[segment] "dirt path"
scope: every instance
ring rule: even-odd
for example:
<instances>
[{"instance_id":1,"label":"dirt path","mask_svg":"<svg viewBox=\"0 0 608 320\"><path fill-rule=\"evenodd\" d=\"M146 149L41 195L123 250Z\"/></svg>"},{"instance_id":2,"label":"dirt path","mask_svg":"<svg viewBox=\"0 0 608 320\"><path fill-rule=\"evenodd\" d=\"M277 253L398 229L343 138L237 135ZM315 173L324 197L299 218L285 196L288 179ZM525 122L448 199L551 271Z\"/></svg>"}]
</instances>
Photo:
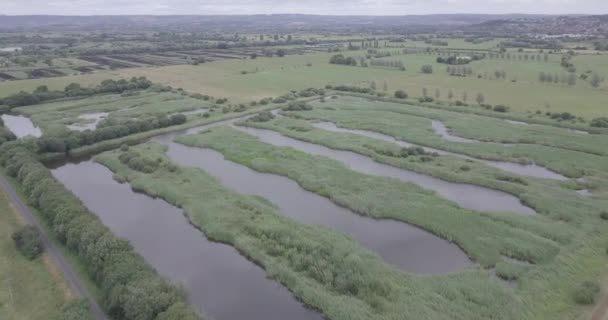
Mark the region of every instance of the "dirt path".
<instances>
[{"instance_id":1,"label":"dirt path","mask_svg":"<svg viewBox=\"0 0 608 320\"><path fill-rule=\"evenodd\" d=\"M71 290L77 297L86 299L89 302L94 319L99 320L109 320L95 299L82 282L76 273L61 252L49 238L45 230L36 219L34 215L29 208L24 203L8 182L4 176L0 174L0 185L5 191L9 199L15 206L17 210L25 220L29 224L37 228L39 231L47 253L52 262L62 273Z\"/></svg>"},{"instance_id":2,"label":"dirt path","mask_svg":"<svg viewBox=\"0 0 608 320\"><path fill-rule=\"evenodd\" d=\"M591 320L601 320L606 319L606 318L608 311L608 294L603 296L601 301L597 304L594 310L590 319Z\"/></svg>"}]
</instances>

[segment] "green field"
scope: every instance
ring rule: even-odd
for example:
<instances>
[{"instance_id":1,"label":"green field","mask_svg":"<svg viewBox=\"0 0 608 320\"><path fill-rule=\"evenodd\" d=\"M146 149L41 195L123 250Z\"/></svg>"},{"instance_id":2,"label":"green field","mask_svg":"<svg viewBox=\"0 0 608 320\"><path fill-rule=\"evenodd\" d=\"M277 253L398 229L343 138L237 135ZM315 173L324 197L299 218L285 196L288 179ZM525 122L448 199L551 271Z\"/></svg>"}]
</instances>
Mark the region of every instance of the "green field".
<instances>
[{"instance_id":1,"label":"green field","mask_svg":"<svg viewBox=\"0 0 608 320\"><path fill-rule=\"evenodd\" d=\"M196 66L173 66L154 68L141 68L123 69L118 72L124 77L144 75L153 81L195 92L216 96L227 97L232 101L240 101L244 102L265 97L282 95L290 90L297 90L307 87L322 87L328 84L352 84L368 87L371 81L375 81L379 90L382 90L383 82L387 83L389 95L398 89L403 89L412 96L422 96L423 88L427 88L429 95L434 96L438 88L440 92L440 100L446 100L450 89L454 96L453 100L463 100L463 93L467 93L469 103L475 103L475 98L478 93L484 94L486 103L507 105L515 112L568 112L587 118L606 115L607 111L604 103L608 97L608 93L603 89L597 89L585 82L579 80L574 88L559 84L541 84L538 80L539 72L556 73L560 75L567 73L559 65L559 56L553 56L549 62L501 60L495 59L475 62L470 65L476 73L482 74L481 80L475 76L463 77L448 76L445 65L436 63L434 55L403 55L387 58L402 60L407 68L405 72L396 70L371 67L367 68L332 65L328 63L330 54L324 53L278 58L259 58L255 60L228 60L209 63ZM487 73L490 78L497 69L504 70L508 78L499 80L482 78ZM425 64L434 65L434 73L430 75L420 73L420 67ZM363 56L363 52L346 52L345 55L356 57Z\"/></svg>"},{"instance_id":2,"label":"green field","mask_svg":"<svg viewBox=\"0 0 608 320\"><path fill-rule=\"evenodd\" d=\"M4 192L0 191L0 318L8 320L59 320L61 316L61 310L65 302L71 297L71 293L65 284L60 271L56 269L49 258L44 256L31 261L22 256L15 248L11 235L19 228L24 225L15 209L9 201Z\"/></svg>"}]
</instances>

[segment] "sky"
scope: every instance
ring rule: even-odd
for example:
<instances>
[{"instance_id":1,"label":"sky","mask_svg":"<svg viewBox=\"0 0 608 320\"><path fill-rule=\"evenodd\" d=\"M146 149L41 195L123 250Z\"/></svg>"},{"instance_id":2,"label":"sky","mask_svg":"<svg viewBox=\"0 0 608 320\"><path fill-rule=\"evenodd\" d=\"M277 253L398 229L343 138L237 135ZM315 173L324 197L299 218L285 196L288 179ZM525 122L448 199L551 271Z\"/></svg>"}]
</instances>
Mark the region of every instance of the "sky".
<instances>
[{"instance_id":1,"label":"sky","mask_svg":"<svg viewBox=\"0 0 608 320\"><path fill-rule=\"evenodd\" d=\"M43 14L54 15L129 15L146 14L159 15L182 14L199 14L203 15L220 14L256 14L289 13L340 15L397 15L447 13L491 13L495 14L506 13L563 14L571 13L608 14L608 0L374 0L258 0L84 0L0 0L0 14L9 15Z\"/></svg>"}]
</instances>

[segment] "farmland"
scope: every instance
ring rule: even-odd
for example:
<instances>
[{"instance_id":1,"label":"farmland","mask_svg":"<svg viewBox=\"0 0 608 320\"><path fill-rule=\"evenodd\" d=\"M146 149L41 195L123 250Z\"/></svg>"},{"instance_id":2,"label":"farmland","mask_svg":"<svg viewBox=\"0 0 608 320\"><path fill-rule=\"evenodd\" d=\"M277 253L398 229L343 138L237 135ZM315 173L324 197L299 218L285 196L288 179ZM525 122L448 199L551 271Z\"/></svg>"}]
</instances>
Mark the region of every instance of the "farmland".
<instances>
[{"instance_id":1,"label":"farmland","mask_svg":"<svg viewBox=\"0 0 608 320\"><path fill-rule=\"evenodd\" d=\"M65 305L84 314L88 305L94 320L281 320L403 320L521 320L599 320L608 317L607 263L608 227L608 40L600 31L604 22L585 16L567 18L506 15L495 21L472 15L409 17L410 24L401 24L401 17L333 17L298 15L227 16L165 16L15 18L15 28L2 33L3 16L0 20L0 58L0 171L13 185L3 186L22 212L33 211L39 229L24 228L18 212L0 189L0 319L83 320ZM40 249L38 233L52 238L50 253L67 262L54 266L45 254L32 260L24 258ZM62 280L72 264L79 274ZM566 24L573 32L559 35Z\"/></svg>"},{"instance_id":2,"label":"farmland","mask_svg":"<svg viewBox=\"0 0 608 320\"><path fill-rule=\"evenodd\" d=\"M425 88L432 97L439 90L440 96L439 100L448 101L449 91L453 93L452 101L463 100L466 92L469 102L473 102L478 93L482 93L487 103L508 105L513 111L522 113L549 112L570 112L582 117L591 118L605 113L603 101L606 97L605 90L594 88L587 83L580 81L575 87L565 90L562 84L547 84L538 82L539 72L556 73L563 74L557 56L551 58L550 62L532 62L505 60L484 60L472 63L471 68L483 77L452 77L445 71L446 66L435 62L436 56L415 54L395 56L386 59L399 59L407 67L405 72L391 69L351 67L328 64L331 54L324 53L285 57L281 59L261 58L254 60L229 60L196 66L174 66L149 69L120 69L121 76L126 77L144 75L154 81L175 87L182 87L189 91L227 97L236 101L249 97L259 98L279 95L293 89L297 90L306 87L322 87L328 84L350 84L369 87L373 80L379 89L386 81L388 93L402 89L412 96L422 96ZM505 70L508 74L506 79L486 79L482 76L494 77L495 70ZM428 63L434 67L434 74L420 74L420 68ZM365 56L364 52L352 52L353 57ZM607 73L599 64L597 70Z\"/></svg>"}]
</instances>

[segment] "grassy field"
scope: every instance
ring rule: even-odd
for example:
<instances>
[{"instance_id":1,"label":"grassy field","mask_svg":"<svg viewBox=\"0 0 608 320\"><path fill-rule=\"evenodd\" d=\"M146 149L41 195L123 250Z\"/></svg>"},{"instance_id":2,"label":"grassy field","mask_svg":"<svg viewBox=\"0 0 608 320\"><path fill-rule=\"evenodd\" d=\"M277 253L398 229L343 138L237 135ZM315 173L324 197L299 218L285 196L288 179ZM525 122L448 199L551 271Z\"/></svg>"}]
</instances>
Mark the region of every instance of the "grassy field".
<instances>
[{"instance_id":1,"label":"grassy field","mask_svg":"<svg viewBox=\"0 0 608 320\"><path fill-rule=\"evenodd\" d=\"M44 256L33 261L28 260L16 251L10 235L24 225L16 210L9 201L4 192L0 191L0 318L8 320L59 320L61 316L61 310L65 302L70 299L72 294L67 287L59 270L54 266L49 258Z\"/></svg>"},{"instance_id":2,"label":"grassy field","mask_svg":"<svg viewBox=\"0 0 608 320\"><path fill-rule=\"evenodd\" d=\"M508 73L506 80L495 80L479 79L475 76L463 77L448 76L445 65L435 63L436 56L426 55L402 55L388 59L400 59L406 64L407 72L389 69L352 67L328 64L329 54L310 54L298 56L290 56L279 59L273 58L259 58L255 60L226 60L194 66L185 65L154 68L131 68L118 71L123 77L144 75L153 81L205 94L228 97L232 100L245 102L269 96L277 96L293 90L309 87L322 87L328 84L354 84L367 87L374 80L381 91L384 81L388 86L388 94L398 89L403 89L413 96L422 96L422 88L426 88L432 97L439 88L441 100L447 100L448 92L452 91L454 96L453 100L462 99L464 92L468 94L468 102L473 103L477 93L483 93L486 103L509 105L514 112L533 112L537 110L555 112L569 112L589 118L608 114L604 102L608 97L608 93L603 89L596 89L581 80L572 88L559 84L542 84L537 80L540 71L563 74L565 70L560 70L558 55L552 57L550 62L527 62L507 60L486 60L470 64L475 73L489 73L490 77L498 67ZM420 73L420 67L425 64L433 65L435 72L429 75ZM363 52L345 52L346 55L356 57L363 56Z\"/></svg>"},{"instance_id":3,"label":"grassy field","mask_svg":"<svg viewBox=\"0 0 608 320\"><path fill-rule=\"evenodd\" d=\"M30 92L36 89L38 86L45 85L51 90L63 90L69 83L78 83L85 87L94 86L106 79L118 79L121 77L115 72L104 72L83 75L69 76L48 78L8 81L0 82L0 97L4 97L22 91L26 91Z\"/></svg>"},{"instance_id":4,"label":"grassy field","mask_svg":"<svg viewBox=\"0 0 608 320\"><path fill-rule=\"evenodd\" d=\"M397 271L383 262L380 258L367 252L346 236L326 228L298 223L278 212L276 207L259 198L241 195L224 187L215 179L198 169L175 167L164 154L164 146L149 143L130 148L132 155L150 163L156 163L154 173L142 173L125 164L118 158L124 152L116 151L102 154L95 159L115 172L117 176L130 182L131 186L148 194L160 197L184 209L194 224L200 227L210 239L228 243L238 248L240 252L262 265L270 276L286 285L295 295L307 304L320 310L330 319L401 319L404 314L423 319L443 319L448 315L453 319L516 319L526 312L523 304L514 297L513 293L488 276L488 272L473 268L460 273L434 277L418 277ZM553 246L548 240L520 234L530 241L530 245L554 252ZM223 142L243 143L230 137L222 136ZM509 229L508 224L497 222L505 228ZM402 185L404 191L410 187ZM502 301L498 305L492 301ZM327 163L339 166L336 162Z\"/></svg>"}]
</instances>

